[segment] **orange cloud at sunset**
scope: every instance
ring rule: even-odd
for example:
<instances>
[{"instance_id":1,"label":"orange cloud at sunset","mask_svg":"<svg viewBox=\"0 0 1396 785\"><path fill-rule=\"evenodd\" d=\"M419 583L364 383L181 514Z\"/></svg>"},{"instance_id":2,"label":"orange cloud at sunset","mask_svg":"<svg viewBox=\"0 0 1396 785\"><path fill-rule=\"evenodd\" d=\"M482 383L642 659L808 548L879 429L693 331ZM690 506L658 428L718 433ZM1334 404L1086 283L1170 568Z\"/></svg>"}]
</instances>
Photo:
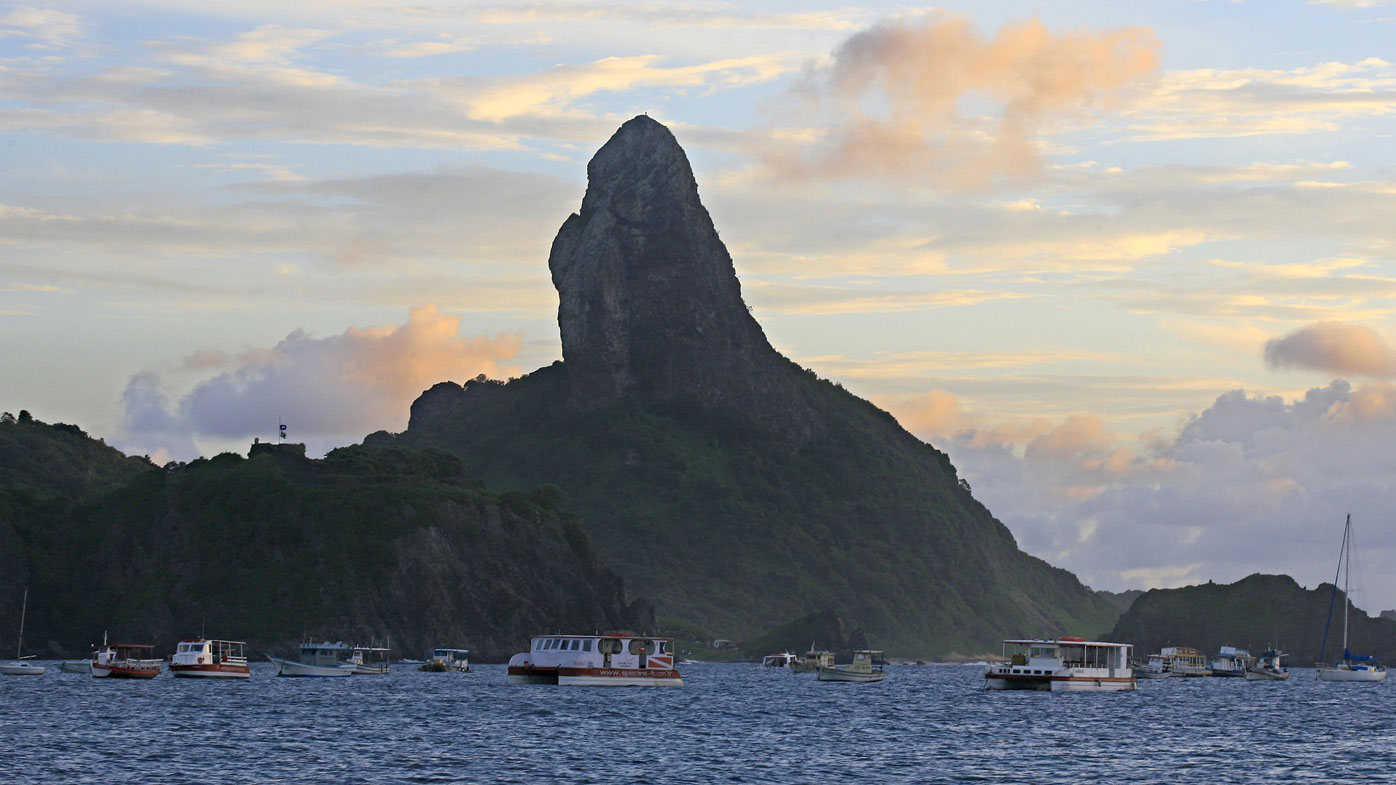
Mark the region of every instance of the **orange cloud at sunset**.
<instances>
[{"instance_id":1,"label":"orange cloud at sunset","mask_svg":"<svg viewBox=\"0 0 1396 785\"><path fill-rule=\"evenodd\" d=\"M1287 335L1267 342L1264 350L1265 362L1272 368L1300 368L1383 378L1396 377L1396 353L1380 334L1366 325L1331 322L1319 322L1302 328Z\"/></svg>"},{"instance_id":2,"label":"orange cloud at sunset","mask_svg":"<svg viewBox=\"0 0 1396 785\"><path fill-rule=\"evenodd\" d=\"M773 163L788 174L926 180L953 187L983 187L997 179L1030 176L1039 170L1038 136L1060 124L1121 103L1159 69L1159 46L1149 29L1134 27L1108 31L1083 30L1052 34L1037 18L1004 27L991 41L981 37L966 18L941 16L927 19L901 17L853 35L836 50L828 67L812 70L794 92L812 109L829 117L823 136L807 156L773 155Z\"/></svg>"}]
</instances>

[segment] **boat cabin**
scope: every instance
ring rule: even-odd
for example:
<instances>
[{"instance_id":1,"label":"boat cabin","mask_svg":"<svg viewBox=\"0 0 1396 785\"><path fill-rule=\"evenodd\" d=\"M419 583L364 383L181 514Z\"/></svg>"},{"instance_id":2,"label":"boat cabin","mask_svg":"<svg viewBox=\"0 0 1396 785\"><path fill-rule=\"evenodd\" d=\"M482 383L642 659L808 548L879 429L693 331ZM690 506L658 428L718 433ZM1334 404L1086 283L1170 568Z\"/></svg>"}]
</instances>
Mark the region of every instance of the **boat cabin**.
<instances>
[{"instance_id":1,"label":"boat cabin","mask_svg":"<svg viewBox=\"0 0 1396 785\"><path fill-rule=\"evenodd\" d=\"M352 649L341 641L332 643L325 641L318 643L304 643L299 648L299 660L301 664L332 668L349 659Z\"/></svg>"},{"instance_id":2,"label":"boat cabin","mask_svg":"<svg viewBox=\"0 0 1396 785\"><path fill-rule=\"evenodd\" d=\"M231 664L238 665L246 665L245 642L204 639L186 639L179 642L171 662L175 665Z\"/></svg>"},{"instance_id":3,"label":"boat cabin","mask_svg":"<svg viewBox=\"0 0 1396 785\"><path fill-rule=\"evenodd\" d=\"M1056 639L1023 639L1005 640L1003 650L1006 662L992 664L985 675L987 689L1027 689L1061 691L1135 689L1135 681L1130 661L1132 646L1128 644L1084 640L1078 637L1063 637Z\"/></svg>"},{"instance_id":4,"label":"boat cabin","mask_svg":"<svg viewBox=\"0 0 1396 785\"><path fill-rule=\"evenodd\" d=\"M600 636L541 636L533 638L531 647L532 661L535 667L554 667L577 664L593 667L638 669L655 668L669 669L673 667L672 639L631 637L626 634L614 633Z\"/></svg>"}]
</instances>

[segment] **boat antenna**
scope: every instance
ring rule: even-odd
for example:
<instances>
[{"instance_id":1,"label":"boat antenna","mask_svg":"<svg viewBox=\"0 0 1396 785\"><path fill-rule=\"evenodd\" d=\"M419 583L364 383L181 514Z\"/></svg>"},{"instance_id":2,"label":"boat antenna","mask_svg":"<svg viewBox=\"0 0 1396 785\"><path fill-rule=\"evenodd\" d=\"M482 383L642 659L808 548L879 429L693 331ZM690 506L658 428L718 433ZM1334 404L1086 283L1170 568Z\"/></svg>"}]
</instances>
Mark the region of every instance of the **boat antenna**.
<instances>
[{"instance_id":1,"label":"boat antenna","mask_svg":"<svg viewBox=\"0 0 1396 785\"><path fill-rule=\"evenodd\" d=\"M1319 662L1325 662L1326 645L1333 608L1335 603L1337 588L1337 582L1344 561L1343 556L1346 551L1350 524L1350 512L1347 516L1337 569L1335 575L1328 613L1324 630L1324 634L1321 645Z\"/></svg>"},{"instance_id":2,"label":"boat antenna","mask_svg":"<svg viewBox=\"0 0 1396 785\"><path fill-rule=\"evenodd\" d=\"M27 587L23 593L21 619L17 644L17 650L16 659L21 661L23 631L26 612L27 612Z\"/></svg>"}]
</instances>

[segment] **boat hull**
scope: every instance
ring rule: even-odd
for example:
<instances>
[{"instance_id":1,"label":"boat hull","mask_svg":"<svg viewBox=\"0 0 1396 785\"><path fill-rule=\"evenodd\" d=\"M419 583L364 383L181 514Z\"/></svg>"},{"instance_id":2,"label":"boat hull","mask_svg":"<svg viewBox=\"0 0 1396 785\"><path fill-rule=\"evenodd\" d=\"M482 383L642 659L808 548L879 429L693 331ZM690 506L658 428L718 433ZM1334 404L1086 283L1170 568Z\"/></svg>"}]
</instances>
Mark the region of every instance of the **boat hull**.
<instances>
[{"instance_id":1,"label":"boat hull","mask_svg":"<svg viewBox=\"0 0 1396 785\"><path fill-rule=\"evenodd\" d=\"M193 678L238 679L245 679L250 678L250 667L246 664L241 665L220 663L221 664L171 664L169 668L174 677Z\"/></svg>"},{"instance_id":2,"label":"boat hull","mask_svg":"<svg viewBox=\"0 0 1396 785\"><path fill-rule=\"evenodd\" d=\"M676 669L575 668L571 667L543 668L524 666L509 666L508 679L510 684L555 684L565 686L635 686L662 687L683 686L683 679Z\"/></svg>"},{"instance_id":3,"label":"boat hull","mask_svg":"<svg viewBox=\"0 0 1396 785\"><path fill-rule=\"evenodd\" d=\"M865 672L844 670L846 669L820 667L817 671L816 680L827 682L862 683L881 682L885 677L885 672L878 670Z\"/></svg>"},{"instance_id":4,"label":"boat hull","mask_svg":"<svg viewBox=\"0 0 1396 785\"><path fill-rule=\"evenodd\" d=\"M46 666L40 666L22 662L13 662L0 665L0 675L23 676L42 676L46 670Z\"/></svg>"},{"instance_id":5,"label":"boat hull","mask_svg":"<svg viewBox=\"0 0 1396 785\"><path fill-rule=\"evenodd\" d=\"M1383 668L1379 670L1370 668L1362 669L1355 669L1328 667L1318 668L1317 674L1320 681L1337 682L1379 682L1385 680L1387 671Z\"/></svg>"},{"instance_id":6,"label":"boat hull","mask_svg":"<svg viewBox=\"0 0 1396 785\"><path fill-rule=\"evenodd\" d=\"M152 679L160 674L160 666L147 667L125 666L109 664L99 664L93 663L90 667L93 678L131 679Z\"/></svg>"},{"instance_id":7,"label":"boat hull","mask_svg":"<svg viewBox=\"0 0 1396 785\"><path fill-rule=\"evenodd\" d=\"M388 664L358 664L353 666L353 675L385 675L389 673L390 667Z\"/></svg>"},{"instance_id":8,"label":"boat hull","mask_svg":"<svg viewBox=\"0 0 1396 785\"><path fill-rule=\"evenodd\" d=\"M354 669L353 665L325 666L311 665L292 660L266 655L268 660L276 666L278 676L295 677L346 677L354 675Z\"/></svg>"},{"instance_id":9,"label":"boat hull","mask_svg":"<svg viewBox=\"0 0 1396 785\"><path fill-rule=\"evenodd\" d=\"M1281 681L1288 680L1291 675L1289 671L1253 670L1248 669L1245 673L1244 676L1247 681Z\"/></svg>"},{"instance_id":10,"label":"boat hull","mask_svg":"<svg viewBox=\"0 0 1396 785\"><path fill-rule=\"evenodd\" d=\"M60 667L61 672L68 673L90 673L90 661L85 660L83 661L67 661L62 663Z\"/></svg>"},{"instance_id":11,"label":"boat hull","mask_svg":"<svg viewBox=\"0 0 1396 785\"><path fill-rule=\"evenodd\" d=\"M1137 683L1133 677L1088 676L1084 675L1030 674L989 671L986 675L986 689L995 690L1026 690L1068 692L1090 692L1131 691L1137 689Z\"/></svg>"}]
</instances>

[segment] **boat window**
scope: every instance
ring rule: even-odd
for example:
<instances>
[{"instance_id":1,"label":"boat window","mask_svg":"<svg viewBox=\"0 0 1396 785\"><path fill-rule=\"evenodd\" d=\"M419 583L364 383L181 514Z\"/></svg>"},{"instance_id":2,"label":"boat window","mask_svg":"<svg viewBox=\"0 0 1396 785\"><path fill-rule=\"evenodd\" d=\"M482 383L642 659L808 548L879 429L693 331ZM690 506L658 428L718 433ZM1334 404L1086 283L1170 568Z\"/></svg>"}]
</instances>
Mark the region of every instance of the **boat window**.
<instances>
[{"instance_id":1,"label":"boat window","mask_svg":"<svg viewBox=\"0 0 1396 785\"><path fill-rule=\"evenodd\" d=\"M666 641L659 641L657 645L657 654L665 654L665 647Z\"/></svg>"},{"instance_id":2,"label":"boat window","mask_svg":"<svg viewBox=\"0 0 1396 785\"><path fill-rule=\"evenodd\" d=\"M583 646L582 651L587 652L592 652L592 641L589 639L583 642Z\"/></svg>"},{"instance_id":3,"label":"boat window","mask_svg":"<svg viewBox=\"0 0 1396 785\"><path fill-rule=\"evenodd\" d=\"M580 651L580 646L581 642L580 639L572 639L571 644L570 651Z\"/></svg>"}]
</instances>

